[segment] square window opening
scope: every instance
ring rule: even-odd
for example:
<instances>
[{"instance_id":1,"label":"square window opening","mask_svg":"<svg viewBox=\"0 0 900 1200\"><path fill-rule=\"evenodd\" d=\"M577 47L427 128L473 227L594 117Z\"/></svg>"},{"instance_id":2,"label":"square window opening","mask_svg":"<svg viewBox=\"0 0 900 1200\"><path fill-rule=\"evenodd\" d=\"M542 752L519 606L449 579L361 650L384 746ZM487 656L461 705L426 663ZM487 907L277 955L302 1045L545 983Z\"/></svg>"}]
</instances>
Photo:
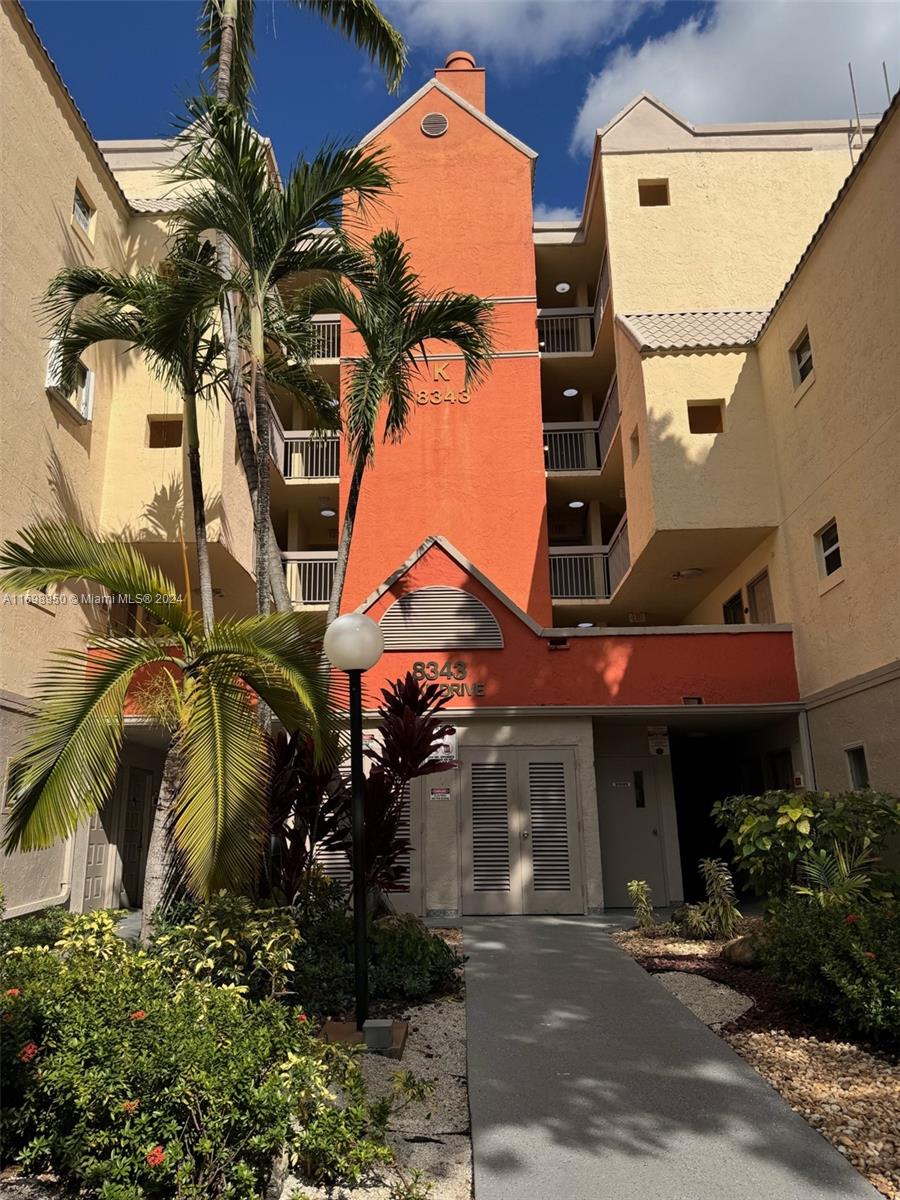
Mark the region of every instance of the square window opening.
<instances>
[{"instance_id":1,"label":"square window opening","mask_svg":"<svg viewBox=\"0 0 900 1200\"><path fill-rule=\"evenodd\" d=\"M148 416L148 447L153 448L176 448L182 445L183 420L180 416Z\"/></svg>"},{"instance_id":2,"label":"square window opening","mask_svg":"<svg viewBox=\"0 0 900 1200\"><path fill-rule=\"evenodd\" d=\"M849 774L852 787L856 790L870 788L869 771L864 747L860 745L846 749L846 754Z\"/></svg>"},{"instance_id":3,"label":"square window opening","mask_svg":"<svg viewBox=\"0 0 900 1200\"><path fill-rule=\"evenodd\" d=\"M687 403L689 431L693 434L712 434L724 432L724 401L699 401Z\"/></svg>"},{"instance_id":4,"label":"square window opening","mask_svg":"<svg viewBox=\"0 0 900 1200\"><path fill-rule=\"evenodd\" d=\"M800 337L795 343L791 350L791 365L795 388L799 386L812 374L814 366L809 331L805 328Z\"/></svg>"},{"instance_id":5,"label":"square window opening","mask_svg":"<svg viewBox=\"0 0 900 1200\"><path fill-rule=\"evenodd\" d=\"M837 521L832 519L827 525L822 528L816 536L818 547L820 571L823 576L827 577L836 573L842 567L842 560Z\"/></svg>"},{"instance_id":6,"label":"square window opening","mask_svg":"<svg viewBox=\"0 0 900 1200\"><path fill-rule=\"evenodd\" d=\"M745 623L745 619L743 599L741 591L739 591L725 601L723 608L723 616L725 624L741 624Z\"/></svg>"},{"instance_id":7,"label":"square window opening","mask_svg":"<svg viewBox=\"0 0 900 1200\"><path fill-rule=\"evenodd\" d=\"M669 192L669 179L656 179L654 180L638 180L639 205L643 207L660 206L666 206L670 205Z\"/></svg>"}]
</instances>

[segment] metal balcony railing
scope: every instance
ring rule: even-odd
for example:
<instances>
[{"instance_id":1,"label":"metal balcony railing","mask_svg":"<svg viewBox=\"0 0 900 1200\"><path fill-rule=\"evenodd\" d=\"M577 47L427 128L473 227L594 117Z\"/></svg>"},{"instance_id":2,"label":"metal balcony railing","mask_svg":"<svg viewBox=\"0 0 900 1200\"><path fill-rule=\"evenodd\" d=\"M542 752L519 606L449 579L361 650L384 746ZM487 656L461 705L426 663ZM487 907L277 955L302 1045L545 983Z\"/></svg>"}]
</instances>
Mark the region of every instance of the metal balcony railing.
<instances>
[{"instance_id":1,"label":"metal balcony railing","mask_svg":"<svg viewBox=\"0 0 900 1200\"><path fill-rule=\"evenodd\" d=\"M579 599L592 600L610 598L606 547L550 549L550 571L551 595L553 599Z\"/></svg>"},{"instance_id":2,"label":"metal balcony railing","mask_svg":"<svg viewBox=\"0 0 900 1200\"><path fill-rule=\"evenodd\" d=\"M605 461L614 435L619 422L620 412L617 377L613 375L601 412L598 424L598 446L601 463Z\"/></svg>"},{"instance_id":3,"label":"metal balcony railing","mask_svg":"<svg viewBox=\"0 0 900 1200\"><path fill-rule=\"evenodd\" d=\"M285 480L321 479L336 479L339 475L340 444L338 435L304 430L284 430L274 408L270 407L270 436L269 441L271 457Z\"/></svg>"},{"instance_id":4,"label":"metal balcony railing","mask_svg":"<svg viewBox=\"0 0 900 1200\"><path fill-rule=\"evenodd\" d=\"M594 336L593 321L589 312L568 312L558 315L548 315L544 312L538 316L538 340L540 353L545 354L572 353L581 352L590 353L593 348Z\"/></svg>"},{"instance_id":5,"label":"metal balcony railing","mask_svg":"<svg viewBox=\"0 0 900 1200\"><path fill-rule=\"evenodd\" d=\"M315 360L328 359L338 359L340 355L340 318L327 316L325 317L313 318L316 342L314 356Z\"/></svg>"},{"instance_id":6,"label":"metal balcony railing","mask_svg":"<svg viewBox=\"0 0 900 1200\"><path fill-rule=\"evenodd\" d=\"M564 471L594 470L598 468L601 462L598 442L598 427L594 422L565 424L544 424L545 469L551 472Z\"/></svg>"},{"instance_id":7,"label":"metal balcony railing","mask_svg":"<svg viewBox=\"0 0 900 1200\"><path fill-rule=\"evenodd\" d=\"M627 531L627 516L623 516L609 544L601 546L550 548L550 573L551 597L556 600L608 600L615 592L628 570L630 564Z\"/></svg>"},{"instance_id":8,"label":"metal balcony railing","mask_svg":"<svg viewBox=\"0 0 900 1200\"><path fill-rule=\"evenodd\" d=\"M288 592L294 605L298 607L317 605L325 605L329 603L335 570L337 553L333 552L287 552L282 555L285 565Z\"/></svg>"}]
</instances>

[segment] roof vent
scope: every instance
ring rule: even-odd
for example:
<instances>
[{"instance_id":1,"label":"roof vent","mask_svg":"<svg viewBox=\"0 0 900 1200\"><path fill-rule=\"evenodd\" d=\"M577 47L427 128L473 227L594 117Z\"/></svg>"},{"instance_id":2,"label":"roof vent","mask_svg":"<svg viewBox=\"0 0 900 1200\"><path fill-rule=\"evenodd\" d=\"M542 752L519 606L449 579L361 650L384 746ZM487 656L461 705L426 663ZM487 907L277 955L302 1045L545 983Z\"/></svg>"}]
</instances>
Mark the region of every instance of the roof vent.
<instances>
[{"instance_id":1,"label":"roof vent","mask_svg":"<svg viewBox=\"0 0 900 1200\"><path fill-rule=\"evenodd\" d=\"M496 618L479 598L459 588L441 585L421 587L400 597L385 612L380 621L385 650L427 649L432 650L475 648L503 648L503 637Z\"/></svg>"},{"instance_id":2,"label":"roof vent","mask_svg":"<svg viewBox=\"0 0 900 1200\"><path fill-rule=\"evenodd\" d=\"M448 126L448 119L443 113L434 112L426 115L421 122L421 130L426 136L435 138L441 136L446 133Z\"/></svg>"}]
</instances>

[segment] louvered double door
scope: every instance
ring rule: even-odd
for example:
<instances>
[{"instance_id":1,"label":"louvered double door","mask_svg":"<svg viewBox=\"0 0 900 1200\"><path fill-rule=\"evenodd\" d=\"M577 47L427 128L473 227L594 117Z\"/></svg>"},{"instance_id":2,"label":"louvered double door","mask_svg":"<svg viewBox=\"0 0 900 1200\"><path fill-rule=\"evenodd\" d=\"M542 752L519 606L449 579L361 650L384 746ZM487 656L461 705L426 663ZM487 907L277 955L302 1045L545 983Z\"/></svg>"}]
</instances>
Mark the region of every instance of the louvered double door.
<instances>
[{"instance_id":1,"label":"louvered double door","mask_svg":"<svg viewBox=\"0 0 900 1200\"><path fill-rule=\"evenodd\" d=\"M462 792L463 912L467 914L500 914L583 913L573 750L497 749L467 750L462 753Z\"/></svg>"}]
</instances>

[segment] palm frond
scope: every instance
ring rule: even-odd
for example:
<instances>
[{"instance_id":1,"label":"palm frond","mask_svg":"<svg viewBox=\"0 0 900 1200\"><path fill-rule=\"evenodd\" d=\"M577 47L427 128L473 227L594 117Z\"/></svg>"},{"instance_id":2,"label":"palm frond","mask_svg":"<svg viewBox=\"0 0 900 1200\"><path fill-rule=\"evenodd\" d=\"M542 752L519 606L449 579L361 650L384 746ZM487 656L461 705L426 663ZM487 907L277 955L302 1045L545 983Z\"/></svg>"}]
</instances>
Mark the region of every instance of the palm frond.
<instances>
[{"instance_id":1,"label":"palm frond","mask_svg":"<svg viewBox=\"0 0 900 1200\"><path fill-rule=\"evenodd\" d=\"M278 613L235 621L219 621L206 639L201 661L222 660L271 706L285 726L291 730L302 729L309 734L317 747L322 745L324 736L331 730L331 713L329 697L329 673L323 668L321 656L321 625L317 618L309 614Z\"/></svg>"},{"instance_id":2,"label":"palm frond","mask_svg":"<svg viewBox=\"0 0 900 1200\"><path fill-rule=\"evenodd\" d=\"M87 580L99 584L116 596L141 597L141 603L161 624L179 637L190 638L196 631L196 621L178 598L178 588L160 569L152 565L142 554L127 543L100 539L67 521L40 521L17 532L18 541L7 540L0 549L0 591L23 592L78 580Z\"/></svg>"},{"instance_id":3,"label":"palm frond","mask_svg":"<svg viewBox=\"0 0 900 1200\"><path fill-rule=\"evenodd\" d=\"M385 75L391 93L397 91L407 60L407 49L403 37L390 23L373 0L341 0L340 4L332 0L293 0L297 7L310 9L332 25L364 51L377 63Z\"/></svg>"},{"instance_id":4,"label":"palm frond","mask_svg":"<svg viewBox=\"0 0 900 1200\"><path fill-rule=\"evenodd\" d=\"M175 805L173 830L191 889L204 898L221 888L239 892L252 883L257 875L266 829L266 797L271 749L257 720L248 689L230 672L228 665L211 662L193 676L186 703L181 742L183 761L182 784Z\"/></svg>"},{"instance_id":5,"label":"palm frond","mask_svg":"<svg viewBox=\"0 0 900 1200\"><path fill-rule=\"evenodd\" d=\"M123 731L123 709L127 690L137 671L153 662L173 662L165 647L143 639L106 639L96 644L94 657L88 659L84 652L60 651L38 685L37 710L28 741L11 766L8 787L9 811L3 845L6 850L29 850L51 846L56 839L68 837L83 819L99 811L112 792L118 768Z\"/></svg>"}]
</instances>

